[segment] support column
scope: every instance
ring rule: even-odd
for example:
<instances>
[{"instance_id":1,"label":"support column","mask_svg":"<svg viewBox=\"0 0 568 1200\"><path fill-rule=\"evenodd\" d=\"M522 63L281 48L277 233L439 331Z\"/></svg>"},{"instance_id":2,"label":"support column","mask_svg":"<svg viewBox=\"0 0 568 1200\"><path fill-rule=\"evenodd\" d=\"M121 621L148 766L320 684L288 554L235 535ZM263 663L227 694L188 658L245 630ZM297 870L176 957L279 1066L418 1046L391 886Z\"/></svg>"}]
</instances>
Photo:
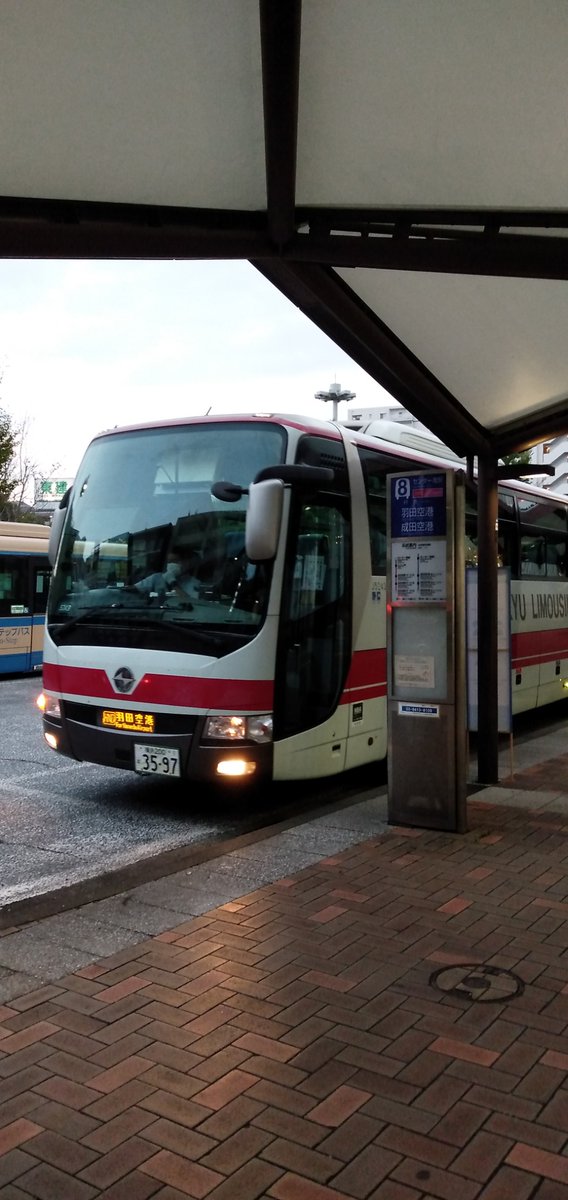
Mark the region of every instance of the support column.
<instances>
[{"instance_id":1,"label":"support column","mask_svg":"<svg viewBox=\"0 0 568 1200\"><path fill-rule=\"evenodd\" d=\"M498 478L497 459L492 454L478 458L478 680L478 782L485 784L498 783L498 590L497 566L498 562L497 527L498 513Z\"/></svg>"}]
</instances>

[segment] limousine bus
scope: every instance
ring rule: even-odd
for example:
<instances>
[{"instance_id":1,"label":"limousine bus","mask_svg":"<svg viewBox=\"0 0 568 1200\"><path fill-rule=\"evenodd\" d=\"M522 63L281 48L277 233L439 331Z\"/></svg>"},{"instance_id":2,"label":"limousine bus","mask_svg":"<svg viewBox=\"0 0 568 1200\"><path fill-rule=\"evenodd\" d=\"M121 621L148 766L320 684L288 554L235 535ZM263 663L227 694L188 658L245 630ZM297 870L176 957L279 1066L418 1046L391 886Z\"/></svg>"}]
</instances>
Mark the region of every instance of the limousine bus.
<instances>
[{"instance_id":1,"label":"limousine bus","mask_svg":"<svg viewBox=\"0 0 568 1200\"><path fill-rule=\"evenodd\" d=\"M57 555L48 604L44 670L44 733L54 750L78 759L139 772L198 780L262 778L280 780L333 775L387 756L386 486L389 473L458 469L465 465L437 441L380 421L367 429L285 415L207 416L111 430L92 440L72 487L54 518L51 552ZM517 712L568 697L567 500L520 481L499 487L498 560L511 571L512 709ZM172 553L194 558L194 579L190 592L166 585L166 561ZM477 536L475 489L467 491L466 561L475 567ZM253 550L250 527L253 507L257 515Z\"/></svg>"}]
</instances>

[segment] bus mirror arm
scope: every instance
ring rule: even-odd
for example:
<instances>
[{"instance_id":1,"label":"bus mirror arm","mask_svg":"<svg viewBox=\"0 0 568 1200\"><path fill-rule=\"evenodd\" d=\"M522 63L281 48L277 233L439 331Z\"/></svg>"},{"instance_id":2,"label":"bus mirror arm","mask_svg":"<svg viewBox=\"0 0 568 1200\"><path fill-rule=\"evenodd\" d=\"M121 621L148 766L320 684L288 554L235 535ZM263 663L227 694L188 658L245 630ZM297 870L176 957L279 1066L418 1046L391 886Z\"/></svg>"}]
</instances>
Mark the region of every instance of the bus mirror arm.
<instances>
[{"instance_id":1,"label":"bus mirror arm","mask_svg":"<svg viewBox=\"0 0 568 1200\"><path fill-rule=\"evenodd\" d=\"M212 484L211 493L216 499L233 504L244 495L249 496L246 520L245 546L247 557L252 562L258 563L273 560L277 551L281 525L284 488L288 486L312 490L332 483L335 476L334 469L303 464L277 464L261 469L248 489L227 481L218 481Z\"/></svg>"},{"instance_id":2,"label":"bus mirror arm","mask_svg":"<svg viewBox=\"0 0 568 1200\"><path fill-rule=\"evenodd\" d=\"M254 480L254 484L270 480L278 480L282 483L298 487L317 487L333 482L335 473L333 469L303 464L277 464L263 468L259 471ZM215 498L228 503L235 503L244 495L249 494L249 489L228 481L215 481L211 487L211 493Z\"/></svg>"},{"instance_id":3,"label":"bus mirror arm","mask_svg":"<svg viewBox=\"0 0 568 1200\"><path fill-rule=\"evenodd\" d=\"M55 566L61 535L66 513L68 507L72 489L68 488L61 500L58 508L54 511L51 525L48 546L48 557L51 567Z\"/></svg>"},{"instance_id":4,"label":"bus mirror arm","mask_svg":"<svg viewBox=\"0 0 568 1200\"><path fill-rule=\"evenodd\" d=\"M240 499L243 495L248 494L248 489L227 481L219 481L212 484L211 489L211 493L215 498L228 503L234 503Z\"/></svg>"},{"instance_id":5,"label":"bus mirror arm","mask_svg":"<svg viewBox=\"0 0 568 1200\"><path fill-rule=\"evenodd\" d=\"M334 469L303 464L277 464L260 469L249 489L228 481L215 481L211 487L211 495L225 503L234 503L245 495L249 496L246 523L245 549L249 560L256 563L268 561L275 557L280 533L284 486L308 489L318 488L333 482L335 476Z\"/></svg>"},{"instance_id":6,"label":"bus mirror arm","mask_svg":"<svg viewBox=\"0 0 568 1200\"><path fill-rule=\"evenodd\" d=\"M268 480L276 479L285 484L298 487L319 487L333 482L335 475L334 469L304 464L277 464L262 469L256 476L254 482L256 484Z\"/></svg>"}]
</instances>

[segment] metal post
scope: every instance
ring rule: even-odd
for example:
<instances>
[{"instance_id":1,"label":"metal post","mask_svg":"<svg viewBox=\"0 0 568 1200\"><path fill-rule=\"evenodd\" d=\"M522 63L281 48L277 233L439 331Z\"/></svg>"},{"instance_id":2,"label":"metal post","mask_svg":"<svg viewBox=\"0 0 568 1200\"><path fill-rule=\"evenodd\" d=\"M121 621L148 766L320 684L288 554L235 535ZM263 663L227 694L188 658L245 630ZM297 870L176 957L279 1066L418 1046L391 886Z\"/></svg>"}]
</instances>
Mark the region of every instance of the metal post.
<instances>
[{"instance_id":1,"label":"metal post","mask_svg":"<svg viewBox=\"0 0 568 1200\"><path fill-rule=\"evenodd\" d=\"M497 459L493 456L479 456L478 466L478 782L485 784L498 784L498 587L497 578L498 555L497 550L498 488Z\"/></svg>"},{"instance_id":2,"label":"metal post","mask_svg":"<svg viewBox=\"0 0 568 1200\"><path fill-rule=\"evenodd\" d=\"M467 832L467 790L469 755L467 724L467 661L466 638L466 597L465 593L466 579L465 554L465 474L458 470L456 477L453 537L454 547L454 611L455 705L456 801L456 832Z\"/></svg>"}]
</instances>

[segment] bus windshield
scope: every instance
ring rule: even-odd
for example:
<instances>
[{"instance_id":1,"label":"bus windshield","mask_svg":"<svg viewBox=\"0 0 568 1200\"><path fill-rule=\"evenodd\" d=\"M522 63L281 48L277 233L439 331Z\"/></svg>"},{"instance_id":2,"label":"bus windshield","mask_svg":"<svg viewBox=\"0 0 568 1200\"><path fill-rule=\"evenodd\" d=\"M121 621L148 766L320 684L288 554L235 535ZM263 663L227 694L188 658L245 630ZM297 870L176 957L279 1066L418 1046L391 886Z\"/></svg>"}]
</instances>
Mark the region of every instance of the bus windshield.
<instances>
[{"instance_id":1,"label":"bus windshield","mask_svg":"<svg viewBox=\"0 0 568 1200\"><path fill-rule=\"evenodd\" d=\"M96 439L88 449L76 478L49 599L48 626L55 643L108 643L221 655L252 638L265 618L271 567L250 563L245 554L246 495L233 504L212 497L211 485L223 479L247 488L261 468L284 461L287 434L280 426L258 422L232 422L224 424L184 425L118 432Z\"/></svg>"}]
</instances>

